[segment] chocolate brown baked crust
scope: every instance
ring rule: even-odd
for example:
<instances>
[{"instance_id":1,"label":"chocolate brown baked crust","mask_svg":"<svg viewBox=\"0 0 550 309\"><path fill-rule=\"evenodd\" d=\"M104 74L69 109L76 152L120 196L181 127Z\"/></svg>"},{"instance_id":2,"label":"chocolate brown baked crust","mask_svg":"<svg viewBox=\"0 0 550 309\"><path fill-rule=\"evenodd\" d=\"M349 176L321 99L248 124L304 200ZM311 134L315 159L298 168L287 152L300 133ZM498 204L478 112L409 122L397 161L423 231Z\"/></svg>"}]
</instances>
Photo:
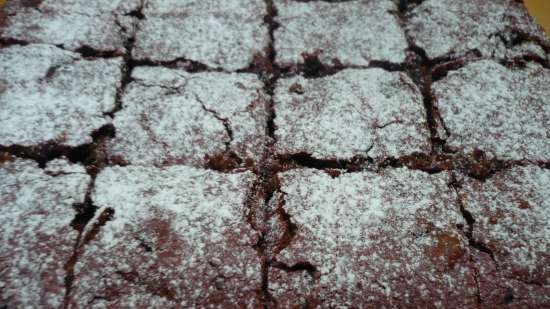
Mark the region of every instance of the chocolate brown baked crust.
<instances>
[{"instance_id":1,"label":"chocolate brown baked crust","mask_svg":"<svg viewBox=\"0 0 550 309\"><path fill-rule=\"evenodd\" d=\"M437 309L550 308L550 38L531 20L521 0L439 0L115 0L10 0L0 10L0 299L0 309L39 308L432 308Z\"/></svg>"}]
</instances>

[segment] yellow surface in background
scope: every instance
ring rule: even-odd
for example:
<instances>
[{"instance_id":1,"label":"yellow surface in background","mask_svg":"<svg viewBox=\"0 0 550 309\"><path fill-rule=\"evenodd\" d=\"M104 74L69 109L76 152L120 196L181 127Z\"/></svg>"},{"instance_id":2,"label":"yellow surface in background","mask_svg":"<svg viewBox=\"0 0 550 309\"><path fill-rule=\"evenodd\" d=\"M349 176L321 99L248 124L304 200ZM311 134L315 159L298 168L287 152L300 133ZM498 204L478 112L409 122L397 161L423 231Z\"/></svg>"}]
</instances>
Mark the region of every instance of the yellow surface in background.
<instances>
[{"instance_id":1,"label":"yellow surface in background","mask_svg":"<svg viewBox=\"0 0 550 309\"><path fill-rule=\"evenodd\" d=\"M7 0L0 0L0 6L2 6L6 1Z\"/></svg>"},{"instance_id":2,"label":"yellow surface in background","mask_svg":"<svg viewBox=\"0 0 550 309\"><path fill-rule=\"evenodd\" d=\"M546 31L550 36L550 0L523 0L528 8L530 13L535 19Z\"/></svg>"}]
</instances>

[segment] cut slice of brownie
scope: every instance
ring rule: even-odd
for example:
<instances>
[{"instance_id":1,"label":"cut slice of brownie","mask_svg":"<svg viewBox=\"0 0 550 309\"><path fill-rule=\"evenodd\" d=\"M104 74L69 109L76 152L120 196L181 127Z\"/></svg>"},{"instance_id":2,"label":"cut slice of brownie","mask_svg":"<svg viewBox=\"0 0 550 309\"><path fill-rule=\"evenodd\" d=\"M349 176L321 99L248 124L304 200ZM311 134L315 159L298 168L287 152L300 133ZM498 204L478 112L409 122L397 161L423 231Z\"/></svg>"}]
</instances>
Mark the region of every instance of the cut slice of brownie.
<instances>
[{"instance_id":1,"label":"cut slice of brownie","mask_svg":"<svg viewBox=\"0 0 550 309\"><path fill-rule=\"evenodd\" d=\"M70 225L77 214L73 206L84 202L89 183L91 179L86 173L84 167L71 164L64 160L60 159L49 162L45 169L39 168L37 162L2 156L0 163L0 202L2 214L0 218L0 308L61 308L66 291L67 272L65 267L71 258L79 232Z\"/></svg>"},{"instance_id":2,"label":"cut slice of brownie","mask_svg":"<svg viewBox=\"0 0 550 309\"><path fill-rule=\"evenodd\" d=\"M128 86L122 100L122 110L115 114L116 137L108 142L108 150L110 157L133 164L181 164L199 166L218 163L214 162L225 155L236 156L237 163L249 164L260 159L265 148L267 113L267 97L263 91L263 84L256 75L243 73L188 73L182 70L146 67L137 67L132 74L133 82Z\"/></svg>"},{"instance_id":3,"label":"cut slice of brownie","mask_svg":"<svg viewBox=\"0 0 550 309\"><path fill-rule=\"evenodd\" d=\"M130 166L105 168L97 177L92 197L94 204L99 207L84 240L83 252L75 265L75 279L71 290L70 303L77 308L257 308L259 303L261 279L260 258L253 246L257 243L259 236L246 221L249 209L247 203L249 192L255 177L251 172L230 174L179 166L174 166L160 169L151 167Z\"/></svg>"},{"instance_id":4,"label":"cut slice of brownie","mask_svg":"<svg viewBox=\"0 0 550 309\"><path fill-rule=\"evenodd\" d=\"M406 74L399 72L390 72L376 68L363 70L347 69L333 75L320 78L308 79L301 76L278 80L274 95L276 151L280 155L290 155L300 153L307 153L318 159L347 159L357 156L368 156L376 158L399 156L416 152L430 152L429 131L425 116L425 112L420 91Z\"/></svg>"},{"instance_id":5,"label":"cut slice of brownie","mask_svg":"<svg viewBox=\"0 0 550 309\"><path fill-rule=\"evenodd\" d=\"M267 9L263 0L225 0L203 1L154 0L145 2L143 13L145 17L139 24L136 39L135 48L132 53L135 59L157 61L190 60L214 68L219 68L230 71L246 68L251 64L255 56L264 56L265 50L268 46L269 38L267 27L262 19Z\"/></svg>"},{"instance_id":6,"label":"cut slice of brownie","mask_svg":"<svg viewBox=\"0 0 550 309\"><path fill-rule=\"evenodd\" d=\"M74 50L90 48L102 52L126 53L124 44L133 34L136 19L130 15L134 12L139 11L141 0L96 0L92 1L80 0L14 0L7 3L4 9L7 16L4 25L0 25L0 39L22 41L32 43L44 43L61 46L66 49Z\"/></svg>"},{"instance_id":7,"label":"cut slice of brownie","mask_svg":"<svg viewBox=\"0 0 550 309\"><path fill-rule=\"evenodd\" d=\"M123 62L121 58L105 59L86 59L75 53L63 50L51 45L33 44L24 46L15 45L0 49L0 128L0 145L5 146L17 145L24 146L33 146L51 142L59 145L76 146L92 142L91 134L112 120L104 114L115 108L116 93L121 81L121 69Z\"/></svg>"},{"instance_id":8,"label":"cut slice of brownie","mask_svg":"<svg viewBox=\"0 0 550 309\"><path fill-rule=\"evenodd\" d=\"M524 159L546 161L550 160L550 82L550 70L534 63L528 63L525 68L509 68L489 60L482 60L467 65L459 70L450 72L447 77L433 84L432 88L435 104L441 114L444 125L447 131L446 144L453 151L470 152L478 148L493 157L516 160Z\"/></svg>"},{"instance_id":9,"label":"cut slice of brownie","mask_svg":"<svg viewBox=\"0 0 550 309\"><path fill-rule=\"evenodd\" d=\"M314 308L447 308L471 308L476 306L476 295L475 274L470 266L468 240L460 231L466 224L460 212L455 191L448 186L449 174L443 173L433 175L404 168L383 170L379 173L365 172L347 173L335 178L320 170L298 169L279 174L280 183L279 220L291 222L280 226L290 226L290 239L275 257L269 272L269 292L277 304L276 308L295 308L307 306Z\"/></svg>"},{"instance_id":10,"label":"cut slice of brownie","mask_svg":"<svg viewBox=\"0 0 550 309\"><path fill-rule=\"evenodd\" d=\"M305 2L289 0L274 0L277 13L275 17L278 27L274 33L274 44L276 55L276 63L283 67L287 67L303 63L307 54L316 55L324 65L342 65L346 66L357 65L367 66L374 61L380 61L394 63L401 63L405 61L407 45L405 36L396 14L398 6L392 1L350 1L338 3L328 3L324 1L315 1Z\"/></svg>"}]
</instances>

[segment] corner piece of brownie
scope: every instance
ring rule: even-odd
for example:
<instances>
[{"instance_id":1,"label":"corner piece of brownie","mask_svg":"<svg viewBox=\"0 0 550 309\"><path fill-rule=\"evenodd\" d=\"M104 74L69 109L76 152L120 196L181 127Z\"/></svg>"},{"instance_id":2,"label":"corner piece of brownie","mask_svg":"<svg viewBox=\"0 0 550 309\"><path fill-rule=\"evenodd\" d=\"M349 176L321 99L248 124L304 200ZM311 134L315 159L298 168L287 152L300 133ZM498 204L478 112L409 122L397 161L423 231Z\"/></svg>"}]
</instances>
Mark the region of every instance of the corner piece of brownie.
<instances>
[{"instance_id":1,"label":"corner piece of brownie","mask_svg":"<svg viewBox=\"0 0 550 309\"><path fill-rule=\"evenodd\" d=\"M0 219L0 308L61 308L66 292L66 264L72 256L79 232L70 225L77 214L73 206L84 202L91 176L87 175L83 166L71 164L62 158L49 162L44 169L39 168L35 161L12 158L3 158L0 162L0 204L2 215Z\"/></svg>"},{"instance_id":2,"label":"corner piece of brownie","mask_svg":"<svg viewBox=\"0 0 550 309\"><path fill-rule=\"evenodd\" d=\"M318 159L347 159L357 156L367 156L377 158L383 158L430 151L430 135L420 91L409 77L401 72L390 72L377 68L370 69L345 69L333 75L320 78L309 79L300 76L278 80L274 95L276 152L281 155L290 155L300 153L307 153Z\"/></svg>"},{"instance_id":3,"label":"corner piece of brownie","mask_svg":"<svg viewBox=\"0 0 550 309\"><path fill-rule=\"evenodd\" d=\"M470 52L475 52L485 57L506 58L510 51L508 45L513 45L526 41L532 41L550 48L550 40L541 28L532 19L521 1L513 0L495 0L491 1L479 0L465 0L461 1L449 0L425 0L413 8L407 15L406 30L413 43L424 50L430 59L450 57L460 57Z\"/></svg>"},{"instance_id":4,"label":"corner piece of brownie","mask_svg":"<svg viewBox=\"0 0 550 309\"><path fill-rule=\"evenodd\" d=\"M228 308L259 308L261 282L260 257L253 247L257 243L259 235L247 221L248 212L247 199L255 176L250 172L226 174L213 171L180 166L161 168L136 166L106 168L97 177L92 197L94 204L99 207L89 227L103 224L92 238L85 238L83 252L75 265L75 277L69 298L72 308ZM105 223L100 221L106 213L111 217Z\"/></svg>"}]
</instances>

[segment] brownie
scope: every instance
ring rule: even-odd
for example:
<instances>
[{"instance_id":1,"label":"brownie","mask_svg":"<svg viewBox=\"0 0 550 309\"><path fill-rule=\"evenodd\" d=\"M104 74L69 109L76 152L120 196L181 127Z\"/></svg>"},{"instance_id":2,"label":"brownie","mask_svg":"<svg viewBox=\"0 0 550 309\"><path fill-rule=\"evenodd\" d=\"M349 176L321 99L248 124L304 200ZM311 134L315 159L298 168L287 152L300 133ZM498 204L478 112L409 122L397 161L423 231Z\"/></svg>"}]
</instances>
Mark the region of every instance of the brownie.
<instances>
[{"instance_id":1,"label":"brownie","mask_svg":"<svg viewBox=\"0 0 550 309\"><path fill-rule=\"evenodd\" d=\"M71 258L79 233L70 225L76 212L72 204L83 203L91 178L87 175L83 166L71 164L62 159L53 160L42 170L35 161L14 158L1 154L0 169L0 197L2 212L0 219L0 233L1 237L0 256L0 308L60 308L63 303L66 290L65 282L66 276L65 265Z\"/></svg>"},{"instance_id":2,"label":"brownie","mask_svg":"<svg viewBox=\"0 0 550 309\"><path fill-rule=\"evenodd\" d=\"M529 63L523 68L509 68L489 60L481 60L467 65L455 71L450 72L447 77L432 85L434 102L440 112L444 126L447 130L446 145L454 151L469 152L475 149L479 149L494 157L516 160L548 161L550 157L550 111L548 101L550 94L550 70L535 63Z\"/></svg>"},{"instance_id":3,"label":"brownie","mask_svg":"<svg viewBox=\"0 0 550 309\"><path fill-rule=\"evenodd\" d=\"M0 271L0 309L32 308L273 309L279 308L482 309L550 309L550 38L533 22L521 0L99 0L9 0L0 5Z\"/></svg>"},{"instance_id":4,"label":"brownie","mask_svg":"<svg viewBox=\"0 0 550 309\"><path fill-rule=\"evenodd\" d=\"M24 46L16 45L0 49L0 122L0 145L5 146L17 145L24 146L32 146L51 142L68 146L77 146L92 142L91 133L112 122L110 118L104 114L115 108L116 94L121 81L122 58L98 59L87 59L76 53L63 50L51 45L32 44Z\"/></svg>"},{"instance_id":5,"label":"brownie","mask_svg":"<svg viewBox=\"0 0 550 309\"><path fill-rule=\"evenodd\" d=\"M75 265L74 280L69 297L69 308L257 308L259 304L261 277L259 256L253 246L257 243L259 235L247 221L249 191L255 178L251 172L227 174L181 166L161 168L130 166L105 168L97 177L92 196L95 205L99 208L89 226L103 225L91 239L83 238L85 242L81 255Z\"/></svg>"},{"instance_id":6,"label":"brownie","mask_svg":"<svg viewBox=\"0 0 550 309\"><path fill-rule=\"evenodd\" d=\"M214 72L188 73L182 70L150 67L136 67L132 73L132 82L128 86L122 98L122 109L115 114L113 123L116 129L116 137L108 142L108 151L110 157L131 164L151 165L176 164L203 166L223 155L234 154L240 163L259 161L264 152L266 136L267 106L268 97L263 90L263 84L256 75L244 73L235 74Z\"/></svg>"},{"instance_id":7,"label":"brownie","mask_svg":"<svg viewBox=\"0 0 550 309\"><path fill-rule=\"evenodd\" d=\"M377 1L350 1L330 3L323 1L310 1L306 2L290 0L274 0L277 13L275 20L278 26L274 33L274 46L276 54L275 62L280 66L287 67L303 63L308 54L314 54L324 65L366 66L375 61L394 63L404 62L406 57L407 42L402 28L396 15L398 9L396 4L392 1L385 0Z\"/></svg>"},{"instance_id":8,"label":"brownie","mask_svg":"<svg viewBox=\"0 0 550 309\"><path fill-rule=\"evenodd\" d=\"M248 67L253 61L255 56L264 56L269 43L268 31L263 19L266 12L266 6L263 0L218 0L204 1L152 0L145 3L143 10L144 19L140 21L136 38L135 48L132 53L134 59L157 61L165 61L184 60L197 62L209 67L232 71Z\"/></svg>"},{"instance_id":9,"label":"brownie","mask_svg":"<svg viewBox=\"0 0 550 309\"><path fill-rule=\"evenodd\" d=\"M426 0L410 10L407 15L406 29L414 44L424 50L427 56L431 59L450 57L459 57L469 53L474 52L486 57L506 57L509 52L509 46L523 43L524 40L537 42L549 47L550 39L545 35L543 30L532 20L522 2L514 0L497 0L493 1L475 0L456 1L452 0Z\"/></svg>"},{"instance_id":10,"label":"brownie","mask_svg":"<svg viewBox=\"0 0 550 309\"><path fill-rule=\"evenodd\" d=\"M429 138L430 134L425 117L425 112L420 91L406 74L399 72L390 72L373 67L372 69L347 69L330 76L310 79L299 76L277 80L274 96L276 150L278 154L287 155L306 153L318 159L349 159L353 157L367 157L382 158L405 155L415 152L429 152L431 146Z\"/></svg>"},{"instance_id":11,"label":"brownie","mask_svg":"<svg viewBox=\"0 0 550 309\"><path fill-rule=\"evenodd\" d=\"M289 224L277 224L281 227L290 227L291 240L275 242L275 262L269 271L269 284L268 289L278 308L333 308L338 307L361 308L472 308L476 303L475 274L470 264L468 240L457 226L465 226L466 222L460 212L455 191L449 187L450 177L447 173L433 175L404 168L382 170L378 173L368 172L346 173L334 178L322 171L309 169L297 169L277 175L281 182L280 195L274 220L285 221L288 215Z\"/></svg>"},{"instance_id":12,"label":"brownie","mask_svg":"<svg viewBox=\"0 0 550 309\"><path fill-rule=\"evenodd\" d=\"M4 9L7 17L3 27L0 27L0 38L4 40L22 41L32 43L45 43L60 46L66 49L74 50L90 48L102 52L126 53L125 43L133 35L136 19L131 14L139 9L141 0L103 0L99 1L73 0L10 0Z\"/></svg>"},{"instance_id":13,"label":"brownie","mask_svg":"<svg viewBox=\"0 0 550 309\"><path fill-rule=\"evenodd\" d=\"M463 179L463 184L459 191L461 203L474 220L472 224L472 237L475 243L485 245L490 255L482 252L478 258L481 296L484 301L484 308L495 308L504 301L510 308L546 308L550 306L550 240L549 236L550 226L550 171L534 166L517 166L497 173L485 181L468 178Z\"/></svg>"}]
</instances>

